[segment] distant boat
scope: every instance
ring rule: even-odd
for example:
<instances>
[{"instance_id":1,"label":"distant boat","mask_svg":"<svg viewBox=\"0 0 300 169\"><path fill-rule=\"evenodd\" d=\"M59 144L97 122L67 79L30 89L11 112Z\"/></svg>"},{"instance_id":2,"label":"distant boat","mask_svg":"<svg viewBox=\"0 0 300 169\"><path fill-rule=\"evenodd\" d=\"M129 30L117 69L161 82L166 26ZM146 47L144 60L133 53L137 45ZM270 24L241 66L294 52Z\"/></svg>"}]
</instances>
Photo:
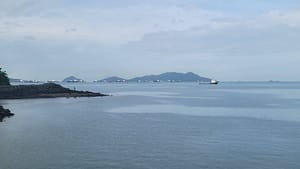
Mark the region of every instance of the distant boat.
<instances>
[{"instance_id":1,"label":"distant boat","mask_svg":"<svg viewBox=\"0 0 300 169\"><path fill-rule=\"evenodd\" d=\"M217 85L219 82L216 80L209 80L211 81L201 82L200 80L199 85L203 85L201 84L205 85L212 84L213 85Z\"/></svg>"},{"instance_id":2,"label":"distant boat","mask_svg":"<svg viewBox=\"0 0 300 169\"><path fill-rule=\"evenodd\" d=\"M211 79L210 84L215 84L215 85L219 83L217 80L212 80Z\"/></svg>"}]
</instances>

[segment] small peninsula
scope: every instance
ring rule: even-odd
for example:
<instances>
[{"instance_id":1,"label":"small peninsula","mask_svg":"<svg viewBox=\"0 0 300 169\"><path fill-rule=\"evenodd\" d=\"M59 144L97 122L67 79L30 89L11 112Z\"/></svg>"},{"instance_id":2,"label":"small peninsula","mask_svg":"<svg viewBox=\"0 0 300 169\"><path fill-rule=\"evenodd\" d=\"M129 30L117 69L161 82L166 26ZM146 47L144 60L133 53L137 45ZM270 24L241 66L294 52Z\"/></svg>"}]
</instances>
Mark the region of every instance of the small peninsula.
<instances>
[{"instance_id":1,"label":"small peninsula","mask_svg":"<svg viewBox=\"0 0 300 169\"><path fill-rule=\"evenodd\" d=\"M0 100L3 99L25 99L44 98L48 98L67 97L96 97L109 96L101 93L97 93L86 91L78 91L65 88L60 85L53 83L44 83L46 84L36 85L19 85L15 86L7 85L0 86ZM8 109L3 108L0 104L0 122L2 122L4 118L13 116L14 114Z\"/></svg>"},{"instance_id":2,"label":"small peninsula","mask_svg":"<svg viewBox=\"0 0 300 169\"><path fill-rule=\"evenodd\" d=\"M0 100L9 99L24 99L45 98L70 97L96 97L109 96L104 94L86 91L82 91L72 90L55 83L48 83L36 85L10 85L9 79L6 72L4 71L0 68ZM14 115L9 109L5 109L4 107L0 105L0 123L4 118L13 116Z\"/></svg>"},{"instance_id":3,"label":"small peninsula","mask_svg":"<svg viewBox=\"0 0 300 169\"><path fill-rule=\"evenodd\" d=\"M53 83L44 83L46 84L34 85L20 85L12 86L10 85L0 86L0 99L20 99L41 98L47 98L68 97L91 97L108 96L106 95L101 93L97 93L86 91L82 91L72 90L68 88L63 87L60 85Z\"/></svg>"}]
</instances>

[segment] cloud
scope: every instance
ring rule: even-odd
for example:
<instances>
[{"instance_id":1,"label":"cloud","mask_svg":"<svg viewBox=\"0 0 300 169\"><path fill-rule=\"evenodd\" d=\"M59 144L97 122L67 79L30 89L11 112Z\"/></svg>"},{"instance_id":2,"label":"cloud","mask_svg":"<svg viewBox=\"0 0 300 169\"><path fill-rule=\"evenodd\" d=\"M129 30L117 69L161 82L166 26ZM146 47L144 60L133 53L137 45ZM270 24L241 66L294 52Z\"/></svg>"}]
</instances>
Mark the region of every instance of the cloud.
<instances>
[{"instance_id":1,"label":"cloud","mask_svg":"<svg viewBox=\"0 0 300 169\"><path fill-rule=\"evenodd\" d=\"M78 30L75 28L68 28L64 31L67 33L76 32Z\"/></svg>"},{"instance_id":2,"label":"cloud","mask_svg":"<svg viewBox=\"0 0 300 169\"><path fill-rule=\"evenodd\" d=\"M92 80L110 75L122 75L126 77L150 73L160 73L166 71L192 71L209 77L213 75L219 79L233 80L238 79L264 79L271 78L292 79L294 72L299 72L296 63L300 63L299 56L300 52L297 45L300 40L300 12L296 9L274 9L265 5L259 6L259 1L246 1L252 5L241 7L251 9L264 7L263 12L250 13L239 10L236 14L229 10L247 2L243 0L237 0L238 3L230 7L220 0L215 3L205 0L198 1L194 0L178 0L130 1L124 0L120 1L49 1L27 0L14 1L2 0L0 4L0 36L1 62L12 76L22 78L47 79L60 79L70 74L77 74L83 78ZM67 68L64 63L69 63ZM277 69L274 73L274 66Z\"/></svg>"},{"instance_id":3,"label":"cloud","mask_svg":"<svg viewBox=\"0 0 300 169\"><path fill-rule=\"evenodd\" d=\"M150 60L157 60L156 65L160 64L165 65L171 64L176 65L182 65L201 72L211 72L227 79L234 79L233 77L240 79L264 79L271 78L292 79L295 75L297 64L300 60L300 50L298 46L300 39L300 26L298 20L300 16L297 11L272 11L247 20L238 20L234 19L232 22L225 19L225 22L213 23L203 26L180 31L162 31L145 35L142 40L130 43L123 49L135 56L147 55L148 60L143 57L144 61L155 62ZM133 58L139 61L139 57ZM273 73L276 68L276 74ZM198 69L196 68L198 63Z\"/></svg>"},{"instance_id":4,"label":"cloud","mask_svg":"<svg viewBox=\"0 0 300 169\"><path fill-rule=\"evenodd\" d=\"M41 15L44 11L48 11L60 5L59 0L42 0L44 1L36 0L1 0L0 3L0 16L5 17L24 17L24 16L28 17L37 16Z\"/></svg>"},{"instance_id":5,"label":"cloud","mask_svg":"<svg viewBox=\"0 0 300 169\"><path fill-rule=\"evenodd\" d=\"M108 9L104 9L84 8L79 11L77 8L67 8L62 14L60 10L47 10L35 15L12 16L0 19L0 26L5 22L12 22L23 26L22 28L11 25L5 28L3 26L1 30L6 32L6 36L21 37L31 35L43 39L71 39L97 41L100 43L107 43L109 44L118 43L118 44L141 39L145 34L152 33L159 31L178 30L183 30L198 25L207 24L210 19L219 17L221 14L211 12L197 8L193 9L189 9L173 6L168 7L143 5L141 6L134 6L126 8ZM73 27L81 31L76 31L72 30L72 35L63 33L70 32ZM52 17L54 13L60 13L61 17ZM47 13L51 13L49 18L44 18Z\"/></svg>"},{"instance_id":6,"label":"cloud","mask_svg":"<svg viewBox=\"0 0 300 169\"><path fill-rule=\"evenodd\" d=\"M37 39L33 36L24 36L24 39L31 40L35 40Z\"/></svg>"},{"instance_id":7,"label":"cloud","mask_svg":"<svg viewBox=\"0 0 300 169\"><path fill-rule=\"evenodd\" d=\"M164 1L161 3L155 2L150 4L144 3L130 4L126 8L122 7L116 8L105 8L85 6L80 8L75 5L67 7L62 3L55 1L22 0L15 4L10 1L3 1L2 5L6 6L7 17L0 18L0 33L5 31L5 36L12 38L21 38L25 36L34 36L37 38L48 40L64 40L93 41L98 43L115 44L123 44L128 42L141 40L146 34L153 34L161 32L184 31L194 29L198 29L204 32L208 32L238 24L245 24L243 20L247 20L251 25L254 24L259 27L267 22L277 22L281 21L284 24L290 24L297 25L299 23L299 12L294 11L289 14L279 11L270 12L261 17L266 19L256 19L252 20L248 18L227 15L223 12L211 11L197 7L171 5L167 6L163 2L170 2ZM175 1L174 4L179 4L183 1ZM4 24L8 22L15 23L10 25ZM110 3L103 3L109 6ZM203 0L202 3L208 3ZM65 34L68 33L72 32L72 34Z\"/></svg>"}]
</instances>

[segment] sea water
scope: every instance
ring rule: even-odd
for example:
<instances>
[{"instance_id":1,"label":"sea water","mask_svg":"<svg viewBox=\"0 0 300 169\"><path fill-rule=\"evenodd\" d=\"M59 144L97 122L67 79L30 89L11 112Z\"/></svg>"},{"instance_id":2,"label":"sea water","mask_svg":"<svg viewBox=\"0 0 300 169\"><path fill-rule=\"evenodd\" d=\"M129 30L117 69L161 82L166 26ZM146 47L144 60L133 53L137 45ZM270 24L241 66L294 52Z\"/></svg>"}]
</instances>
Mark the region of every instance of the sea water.
<instances>
[{"instance_id":1,"label":"sea water","mask_svg":"<svg viewBox=\"0 0 300 169\"><path fill-rule=\"evenodd\" d=\"M66 87L105 93L112 95L107 97L9 100L1 101L0 103L17 115L0 123L0 169L162 169L251 169L255 168L264 169L296 169L300 167L300 83L285 83L275 82L263 83L228 82L217 85L200 85L196 83L118 83L62 84Z\"/></svg>"}]
</instances>

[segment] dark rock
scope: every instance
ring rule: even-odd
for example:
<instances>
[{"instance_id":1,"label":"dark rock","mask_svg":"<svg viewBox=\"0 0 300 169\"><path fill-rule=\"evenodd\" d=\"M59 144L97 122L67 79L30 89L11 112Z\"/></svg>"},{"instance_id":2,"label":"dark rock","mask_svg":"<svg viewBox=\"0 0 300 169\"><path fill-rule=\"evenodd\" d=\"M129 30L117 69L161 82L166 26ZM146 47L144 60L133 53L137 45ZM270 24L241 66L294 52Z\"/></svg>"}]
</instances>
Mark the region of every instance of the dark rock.
<instances>
[{"instance_id":1,"label":"dark rock","mask_svg":"<svg viewBox=\"0 0 300 169\"><path fill-rule=\"evenodd\" d=\"M6 109L1 106L0 107L0 122L2 122L4 118L13 116L15 114L11 113L12 112L8 109Z\"/></svg>"}]
</instances>

